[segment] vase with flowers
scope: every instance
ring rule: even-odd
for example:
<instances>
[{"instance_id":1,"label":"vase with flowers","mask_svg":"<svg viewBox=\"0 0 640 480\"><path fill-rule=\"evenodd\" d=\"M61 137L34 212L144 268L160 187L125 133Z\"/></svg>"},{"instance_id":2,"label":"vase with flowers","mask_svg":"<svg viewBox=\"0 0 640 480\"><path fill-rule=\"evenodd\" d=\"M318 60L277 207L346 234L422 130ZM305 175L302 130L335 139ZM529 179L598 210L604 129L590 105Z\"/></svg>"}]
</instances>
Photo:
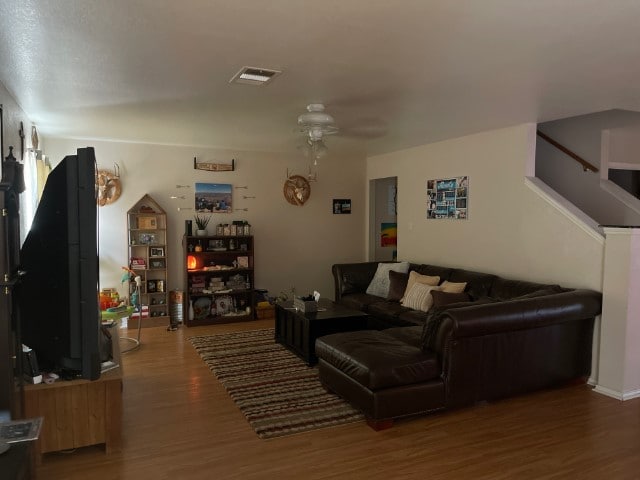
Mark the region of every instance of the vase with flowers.
<instances>
[{"instance_id":1,"label":"vase with flowers","mask_svg":"<svg viewBox=\"0 0 640 480\"><path fill-rule=\"evenodd\" d=\"M211 218L210 216L195 214L194 219L197 227L196 234L198 236L207 236L207 226Z\"/></svg>"}]
</instances>

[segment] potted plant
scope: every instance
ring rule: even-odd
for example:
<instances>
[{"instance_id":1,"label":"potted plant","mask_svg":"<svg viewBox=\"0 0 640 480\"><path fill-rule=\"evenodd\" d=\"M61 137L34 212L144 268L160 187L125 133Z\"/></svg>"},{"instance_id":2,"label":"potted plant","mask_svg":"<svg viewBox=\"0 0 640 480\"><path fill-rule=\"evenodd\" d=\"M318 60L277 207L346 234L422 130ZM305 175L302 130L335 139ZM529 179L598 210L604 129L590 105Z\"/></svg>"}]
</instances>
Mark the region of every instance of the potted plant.
<instances>
[{"instance_id":1,"label":"potted plant","mask_svg":"<svg viewBox=\"0 0 640 480\"><path fill-rule=\"evenodd\" d=\"M206 228L211 218L210 216L206 216L197 214L194 217L197 228L196 233L197 236L206 236L207 234Z\"/></svg>"}]
</instances>

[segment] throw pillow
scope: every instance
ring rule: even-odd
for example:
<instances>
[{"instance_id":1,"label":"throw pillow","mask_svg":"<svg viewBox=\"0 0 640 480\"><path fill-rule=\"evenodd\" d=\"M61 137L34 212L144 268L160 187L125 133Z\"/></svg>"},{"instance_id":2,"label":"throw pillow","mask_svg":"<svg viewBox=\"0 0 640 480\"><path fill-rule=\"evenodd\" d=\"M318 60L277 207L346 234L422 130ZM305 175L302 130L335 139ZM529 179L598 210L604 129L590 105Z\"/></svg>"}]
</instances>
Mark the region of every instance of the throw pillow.
<instances>
[{"instance_id":1,"label":"throw pillow","mask_svg":"<svg viewBox=\"0 0 640 480\"><path fill-rule=\"evenodd\" d=\"M366 290L367 295L368 294L386 298L389 291L389 271L394 271L403 273L407 273L409 268L409 262L398 262L396 263L379 263L375 274Z\"/></svg>"},{"instance_id":2,"label":"throw pillow","mask_svg":"<svg viewBox=\"0 0 640 480\"><path fill-rule=\"evenodd\" d=\"M441 290L445 292L452 293L461 293L465 290L467 283L465 282L456 283L454 282L444 281L442 285L441 286Z\"/></svg>"},{"instance_id":3,"label":"throw pillow","mask_svg":"<svg viewBox=\"0 0 640 480\"><path fill-rule=\"evenodd\" d=\"M439 284L440 278L439 276L431 276L419 274L415 271L410 271L407 284L403 297L404 298L411 289L415 283L418 283L432 286L436 286Z\"/></svg>"},{"instance_id":4,"label":"throw pillow","mask_svg":"<svg viewBox=\"0 0 640 480\"><path fill-rule=\"evenodd\" d=\"M405 296L402 302L403 306L416 310L427 312L433 304L433 298L431 294L433 290L438 290L439 287L419 283L415 283L411 288L411 289Z\"/></svg>"},{"instance_id":5,"label":"throw pillow","mask_svg":"<svg viewBox=\"0 0 640 480\"><path fill-rule=\"evenodd\" d=\"M389 291L387 297L388 300L395 301L400 301L404 295L409 277L406 273L397 272L393 271L389 271L389 282L390 280Z\"/></svg>"},{"instance_id":6,"label":"throw pillow","mask_svg":"<svg viewBox=\"0 0 640 480\"><path fill-rule=\"evenodd\" d=\"M455 303L465 302L469 302L471 298L467 293L453 293L442 291L432 291L433 303L434 307L439 307Z\"/></svg>"}]
</instances>

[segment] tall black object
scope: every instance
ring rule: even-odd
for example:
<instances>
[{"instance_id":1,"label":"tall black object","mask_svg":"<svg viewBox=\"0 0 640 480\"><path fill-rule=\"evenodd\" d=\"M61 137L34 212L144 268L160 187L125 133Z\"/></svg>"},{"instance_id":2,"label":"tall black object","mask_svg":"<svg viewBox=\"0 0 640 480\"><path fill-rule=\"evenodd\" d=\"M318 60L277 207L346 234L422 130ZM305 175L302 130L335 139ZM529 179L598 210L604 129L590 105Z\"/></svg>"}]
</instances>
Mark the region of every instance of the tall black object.
<instances>
[{"instance_id":1,"label":"tall black object","mask_svg":"<svg viewBox=\"0 0 640 480\"><path fill-rule=\"evenodd\" d=\"M76 155L67 155L49 174L30 229L20 251L20 263L21 275L16 297L20 310L20 325L22 342L34 350L42 371L53 371L70 378L77 376L90 380L99 378L101 371L100 338L100 311L98 299L99 277L97 224L97 200L95 182L96 163L94 148L78 148Z\"/></svg>"},{"instance_id":2,"label":"tall black object","mask_svg":"<svg viewBox=\"0 0 640 480\"><path fill-rule=\"evenodd\" d=\"M2 178L0 182L0 337L0 419L21 418L23 410L22 403L22 384L21 349L19 317L14 299L14 290L18 280L18 271L20 248L19 194L24 190L23 165L17 162L10 147L9 155L2 162Z\"/></svg>"}]
</instances>

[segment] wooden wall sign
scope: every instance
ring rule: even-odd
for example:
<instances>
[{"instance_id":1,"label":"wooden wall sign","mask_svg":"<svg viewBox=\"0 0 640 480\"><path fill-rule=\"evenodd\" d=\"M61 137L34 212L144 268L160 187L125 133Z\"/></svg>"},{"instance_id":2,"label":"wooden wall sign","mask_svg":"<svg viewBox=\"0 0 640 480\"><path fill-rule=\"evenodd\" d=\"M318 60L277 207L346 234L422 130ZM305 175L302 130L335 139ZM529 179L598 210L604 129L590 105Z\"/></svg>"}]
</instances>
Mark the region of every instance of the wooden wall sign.
<instances>
[{"instance_id":1,"label":"wooden wall sign","mask_svg":"<svg viewBox=\"0 0 640 480\"><path fill-rule=\"evenodd\" d=\"M235 171L235 159L231 159L231 163L226 164L224 163L219 163L197 162L196 156L194 159L194 169L198 170L213 171Z\"/></svg>"}]
</instances>

